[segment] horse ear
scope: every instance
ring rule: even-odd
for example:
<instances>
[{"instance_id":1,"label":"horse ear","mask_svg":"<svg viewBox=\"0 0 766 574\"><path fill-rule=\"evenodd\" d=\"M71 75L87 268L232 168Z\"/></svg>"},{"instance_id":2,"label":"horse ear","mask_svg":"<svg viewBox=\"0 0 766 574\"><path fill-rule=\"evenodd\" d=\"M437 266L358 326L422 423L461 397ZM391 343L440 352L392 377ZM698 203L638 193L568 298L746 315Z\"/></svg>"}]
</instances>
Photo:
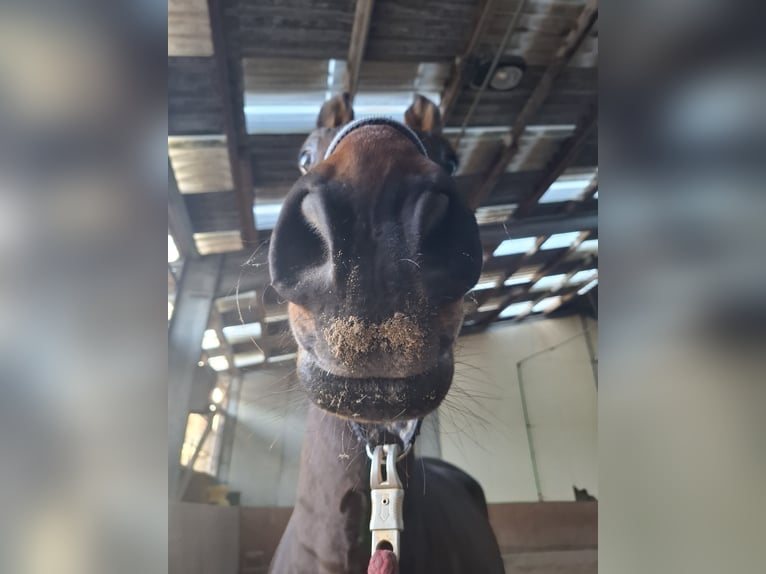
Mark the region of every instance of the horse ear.
<instances>
[{"instance_id":1,"label":"horse ear","mask_svg":"<svg viewBox=\"0 0 766 574\"><path fill-rule=\"evenodd\" d=\"M317 120L317 128L338 128L348 123L354 119L354 114L349 94L344 92L324 102L319 113Z\"/></svg>"},{"instance_id":2,"label":"horse ear","mask_svg":"<svg viewBox=\"0 0 766 574\"><path fill-rule=\"evenodd\" d=\"M406 125L421 132L436 134L440 134L442 130L442 121L439 109L432 101L417 93L413 103L406 111L404 117Z\"/></svg>"}]
</instances>

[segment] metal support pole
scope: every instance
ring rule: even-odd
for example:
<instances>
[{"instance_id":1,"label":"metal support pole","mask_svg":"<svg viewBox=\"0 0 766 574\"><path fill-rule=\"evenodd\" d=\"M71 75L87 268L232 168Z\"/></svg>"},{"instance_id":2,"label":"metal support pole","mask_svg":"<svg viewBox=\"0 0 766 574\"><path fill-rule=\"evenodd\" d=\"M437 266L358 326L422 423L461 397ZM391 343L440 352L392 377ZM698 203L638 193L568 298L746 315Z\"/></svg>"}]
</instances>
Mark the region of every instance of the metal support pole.
<instances>
[{"instance_id":1,"label":"metal support pole","mask_svg":"<svg viewBox=\"0 0 766 574\"><path fill-rule=\"evenodd\" d=\"M598 366L594 346L590 336L590 329L587 324L585 317L580 315L581 322L583 329L583 333L588 351L596 390L598 390Z\"/></svg>"},{"instance_id":2,"label":"metal support pole","mask_svg":"<svg viewBox=\"0 0 766 574\"><path fill-rule=\"evenodd\" d=\"M520 393L522 410L524 419L527 438L535 485L539 502L543 502L543 497L533 441L531 431L531 425L528 413L526 399L521 371L522 361L516 363L517 375Z\"/></svg>"},{"instance_id":3,"label":"metal support pole","mask_svg":"<svg viewBox=\"0 0 766 574\"><path fill-rule=\"evenodd\" d=\"M216 475L220 482L224 483L228 482L234 440L236 431L238 410L243 380L242 382L243 374L238 374L232 377L229 387L228 398L226 403L225 416L223 422L223 426L221 444L221 453L218 462L218 467Z\"/></svg>"},{"instance_id":4,"label":"metal support pole","mask_svg":"<svg viewBox=\"0 0 766 574\"><path fill-rule=\"evenodd\" d=\"M174 501L177 497L181 467L180 458L190 406L194 369L199 360L203 335L207 325L220 274L222 258L216 255L186 261L180 282L173 315L168 330L168 498Z\"/></svg>"}]
</instances>

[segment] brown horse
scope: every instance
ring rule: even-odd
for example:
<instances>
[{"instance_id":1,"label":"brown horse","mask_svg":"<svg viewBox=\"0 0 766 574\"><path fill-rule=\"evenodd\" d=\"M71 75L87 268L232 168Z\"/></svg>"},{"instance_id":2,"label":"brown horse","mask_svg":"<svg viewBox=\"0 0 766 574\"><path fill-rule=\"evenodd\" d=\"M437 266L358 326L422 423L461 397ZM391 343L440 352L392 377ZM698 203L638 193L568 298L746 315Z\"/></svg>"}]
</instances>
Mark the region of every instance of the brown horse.
<instances>
[{"instance_id":1,"label":"brown horse","mask_svg":"<svg viewBox=\"0 0 766 574\"><path fill-rule=\"evenodd\" d=\"M286 199L271 240L269 259L273 286L288 301L291 327L299 346L298 376L312 402L302 456L296 506L271 567L274 573L336 572L362 574L370 557L370 512L369 463L364 449L385 441L410 446L421 418L438 407L450 388L454 369L453 349L463 318L463 295L476 283L482 266L482 251L476 220L457 192L451 174L456 165L456 155L442 136L438 107L419 95L404 116L407 126L382 118L352 122L354 113L345 95L327 101L319 114L316 131L306 140L299 159L303 173ZM397 466L405 487L404 518L399 565L401 573L503 573L502 559L488 520L483 490L469 475L440 460L415 458L411 451Z\"/></svg>"}]
</instances>

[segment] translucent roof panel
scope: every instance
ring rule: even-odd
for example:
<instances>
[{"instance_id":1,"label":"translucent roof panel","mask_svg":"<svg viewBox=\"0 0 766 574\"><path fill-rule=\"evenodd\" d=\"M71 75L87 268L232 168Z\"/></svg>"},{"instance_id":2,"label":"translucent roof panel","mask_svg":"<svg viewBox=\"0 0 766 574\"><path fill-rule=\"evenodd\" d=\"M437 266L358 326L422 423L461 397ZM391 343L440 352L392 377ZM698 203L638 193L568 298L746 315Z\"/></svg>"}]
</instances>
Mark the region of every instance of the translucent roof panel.
<instances>
[{"instance_id":1,"label":"translucent roof panel","mask_svg":"<svg viewBox=\"0 0 766 574\"><path fill-rule=\"evenodd\" d=\"M557 274L543 277L536 282L532 288L532 290L544 290L555 289L559 287L563 282L566 276L565 274Z\"/></svg>"},{"instance_id":2,"label":"translucent roof panel","mask_svg":"<svg viewBox=\"0 0 766 574\"><path fill-rule=\"evenodd\" d=\"M346 79L346 62L342 60L322 60L246 58L244 62L245 89L244 109L247 132L251 134L276 134L309 133L315 128L318 113L324 101L342 92ZM439 105L443 86L450 72L450 64L430 63L366 62L361 71L353 107L356 119L381 114L403 122L404 112L411 104L417 92Z\"/></svg>"},{"instance_id":3,"label":"translucent roof panel","mask_svg":"<svg viewBox=\"0 0 766 574\"><path fill-rule=\"evenodd\" d=\"M597 274L597 269L590 269L576 272L568 281L568 285L575 285L587 282L593 279Z\"/></svg>"},{"instance_id":4,"label":"translucent roof panel","mask_svg":"<svg viewBox=\"0 0 766 574\"><path fill-rule=\"evenodd\" d=\"M519 285L528 283L531 281L531 277L527 276L513 276L504 281L504 286L508 287L509 286Z\"/></svg>"},{"instance_id":5,"label":"translucent roof panel","mask_svg":"<svg viewBox=\"0 0 766 574\"><path fill-rule=\"evenodd\" d=\"M265 361L265 356L260 350L255 350L250 352L237 354L233 358L235 367L240 368L260 364Z\"/></svg>"},{"instance_id":6,"label":"translucent roof panel","mask_svg":"<svg viewBox=\"0 0 766 574\"><path fill-rule=\"evenodd\" d=\"M478 225L497 224L501 224L507 221L516 208L518 204L508 204L504 205L501 205L482 207L477 208L475 213Z\"/></svg>"},{"instance_id":7,"label":"translucent roof panel","mask_svg":"<svg viewBox=\"0 0 766 574\"><path fill-rule=\"evenodd\" d=\"M536 241L536 237L524 237L526 238L508 239L504 240L493 252L493 256L498 257L507 255L525 253L534 247Z\"/></svg>"},{"instance_id":8,"label":"translucent roof panel","mask_svg":"<svg viewBox=\"0 0 766 574\"><path fill-rule=\"evenodd\" d=\"M482 273L476 285L473 289L473 291L476 291L488 289L495 288L502 278L504 273L500 272L493 272L491 273Z\"/></svg>"},{"instance_id":9,"label":"translucent roof panel","mask_svg":"<svg viewBox=\"0 0 766 574\"><path fill-rule=\"evenodd\" d=\"M578 295L582 295L586 293L595 287L598 283L598 279L595 279L590 282L578 290Z\"/></svg>"},{"instance_id":10,"label":"translucent roof panel","mask_svg":"<svg viewBox=\"0 0 766 574\"><path fill-rule=\"evenodd\" d=\"M214 349L220 347L220 341L216 332L214 329L207 329L204 333L202 343L202 348L206 350Z\"/></svg>"},{"instance_id":11,"label":"translucent roof panel","mask_svg":"<svg viewBox=\"0 0 766 574\"><path fill-rule=\"evenodd\" d=\"M222 355L218 355L216 356L212 356L208 358L208 363L210 367L216 371L223 371L229 369L229 364L226 356Z\"/></svg>"},{"instance_id":12,"label":"translucent roof panel","mask_svg":"<svg viewBox=\"0 0 766 574\"><path fill-rule=\"evenodd\" d=\"M592 183L596 175L596 171L581 172L573 171L562 175L552 184L539 200L539 203L551 203L577 200L582 194Z\"/></svg>"},{"instance_id":13,"label":"translucent roof panel","mask_svg":"<svg viewBox=\"0 0 766 574\"><path fill-rule=\"evenodd\" d=\"M569 232L567 233L563 233L551 235L541 246L541 250L546 250L569 247L580 235L580 232Z\"/></svg>"},{"instance_id":14,"label":"translucent roof panel","mask_svg":"<svg viewBox=\"0 0 766 574\"><path fill-rule=\"evenodd\" d=\"M267 363L278 363L293 360L297 357L297 353L290 353L276 356L268 357L266 360Z\"/></svg>"},{"instance_id":15,"label":"translucent roof panel","mask_svg":"<svg viewBox=\"0 0 766 574\"><path fill-rule=\"evenodd\" d=\"M593 239L584 241L578 246L577 251L583 253L598 253L598 239Z\"/></svg>"},{"instance_id":16,"label":"translucent roof panel","mask_svg":"<svg viewBox=\"0 0 766 574\"><path fill-rule=\"evenodd\" d=\"M252 339L260 338L262 334L262 328L260 324L256 322L254 323L240 324L223 327L223 334L227 341L232 344L249 341Z\"/></svg>"},{"instance_id":17,"label":"translucent roof panel","mask_svg":"<svg viewBox=\"0 0 766 574\"><path fill-rule=\"evenodd\" d=\"M559 304L561 297L557 296L555 297L548 297L543 299L536 304L535 304L531 311L534 313L544 312L555 306Z\"/></svg>"},{"instance_id":18,"label":"translucent roof panel","mask_svg":"<svg viewBox=\"0 0 766 574\"><path fill-rule=\"evenodd\" d=\"M504 319L516 316L528 311L532 303L529 300L524 302L519 302L508 305L499 315L499 319Z\"/></svg>"},{"instance_id":19,"label":"translucent roof panel","mask_svg":"<svg viewBox=\"0 0 766 574\"><path fill-rule=\"evenodd\" d=\"M180 258L180 255L174 240L171 234L168 234L168 263L172 263L176 261Z\"/></svg>"},{"instance_id":20,"label":"translucent roof panel","mask_svg":"<svg viewBox=\"0 0 766 574\"><path fill-rule=\"evenodd\" d=\"M270 230L274 228L282 208L282 202L255 202L253 209L256 227L259 230Z\"/></svg>"}]
</instances>

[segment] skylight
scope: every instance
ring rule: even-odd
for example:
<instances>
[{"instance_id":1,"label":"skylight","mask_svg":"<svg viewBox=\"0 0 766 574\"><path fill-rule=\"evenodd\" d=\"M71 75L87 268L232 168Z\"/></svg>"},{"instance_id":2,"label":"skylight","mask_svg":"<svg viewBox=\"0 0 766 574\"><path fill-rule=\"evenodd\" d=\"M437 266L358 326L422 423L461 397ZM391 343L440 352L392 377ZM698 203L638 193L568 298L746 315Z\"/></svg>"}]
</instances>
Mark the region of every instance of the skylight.
<instances>
[{"instance_id":1,"label":"skylight","mask_svg":"<svg viewBox=\"0 0 766 574\"><path fill-rule=\"evenodd\" d=\"M546 311L555 306L560 302L561 298L559 295L554 297L548 297L543 299L533 306L532 311L534 313L542 312Z\"/></svg>"},{"instance_id":2,"label":"skylight","mask_svg":"<svg viewBox=\"0 0 766 574\"><path fill-rule=\"evenodd\" d=\"M216 332L214 329L207 329L204 333L202 343L202 348L206 350L218 348L220 346L220 342Z\"/></svg>"},{"instance_id":3,"label":"skylight","mask_svg":"<svg viewBox=\"0 0 766 574\"><path fill-rule=\"evenodd\" d=\"M302 102L291 94L280 94L283 103L279 104L261 102L248 104L244 106L246 129L249 134L275 134L308 133L315 128L317 115L324 101L324 93L317 93L311 102ZM271 102L273 101L274 96L270 94ZM301 94L297 97L304 96L307 94Z\"/></svg>"},{"instance_id":4,"label":"skylight","mask_svg":"<svg viewBox=\"0 0 766 574\"><path fill-rule=\"evenodd\" d=\"M489 273L482 273L478 280L477 284L473 289L473 291L477 291L482 290L491 289L495 288L502 278L503 274L499 272L491 272Z\"/></svg>"},{"instance_id":5,"label":"skylight","mask_svg":"<svg viewBox=\"0 0 766 574\"><path fill-rule=\"evenodd\" d=\"M172 235L168 234L168 263L172 263L177 261L180 257L180 255Z\"/></svg>"},{"instance_id":6,"label":"skylight","mask_svg":"<svg viewBox=\"0 0 766 574\"><path fill-rule=\"evenodd\" d=\"M506 280L504 283L504 286L511 286L524 284L530 282L531 277L527 276L516 276L514 275Z\"/></svg>"},{"instance_id":7,"label":"skylight","mask_svg":"<svg viewBox=\"0 0 766 574\"><path fill-rule=\"evenodd\" d=\"M493 252L493 256L497 257L514 254L526 253L533 248L536 242L536 237L524 237L526 238L508 239L504 240Z\"/></svg>"},{"instance_id":8,"label":"skylight","mask_svg":"<svg viewBox=\"0 0 766 574\"><path fill-rule=\"evenodd\" d=\"M595 287L598 283L598 279L595 279L590 282L578 290L578 295L582 295L588 292Z\"/></svg>"},{"instance_id":9,"label":"skylight","mask_svg":"<svg viewBox=\"0 0 766 574\"><path fill-rule=\"evenodd\" d=\"M251 338L254 339L260 338L262 334L261 324L257 322L254 323L242 324L223 327L223 335L229 343L236 344L234 343L249 341Z\"/></svg>"},{"instance_id":10,"label":"skylight","mask_svg":"<svg viewBox=\"0 0 766 574\"><path fill-rule=\"evenodd\" d=\"M578 252L593 253L598 253L598 239L592 239L584 241L578 246L577 250Z\"/></svg>"},{"instance_id":11,"label":"skylight","mask_svg":"<svg viewBox=\"0 0 766 574\"><path fill-rule=\"evenodd\" d=\"M267 358L266 362L271 364L272 363L277 363L292 360L297 357L297 353L288 353L290 354L285 354L271 357Z\"/></svg>"},{"instance_id":12,"label":"skylight","mask_svg":"<svg viewBox=\"0 0 766 574\"><path fill-rule=\"evenodd\" d=\"M567 274L557 274L543 277L536 282L532 288L532 290L542 290L557 289L561 285L565 278Z\"/></svg>"},{"instance_id":13,"label":"skylight","mask_svg":"<svg viewBox=\"0 0 766 574\"><path fill-rule=\"evenodd\" d=\"M590 173L568 174L563 175L556 180L548 189L540 199L538 203L550 203L577 200L581 195L591 184L595 175L595 171Z\"/></svg>"},{"instance_id":14,"label":"skylight","mask_svg":"<svg viewBox=\"0 0 766 574\"><path fill-rule=\"evenodd\" d=\"M208 358L208 363L210 367L216 371L224 371L229 368L229 364L226 356L222 355L216 355Z\"/></svg>"},{"instance_id":15,"label":"skylight","mask_svg":"<svg viewBox=\"0 0 766 574\"><path fill-rule=\"evenodd\" d=\"M587 282L591 280L595 277L597 273L597 269L589 269L576 272L567 282L570 285L574 285Z\"/></svg>"},{"instance_id":16,"label":"skylight","mask_svg":"<svg viewBox=\"0 0 766 574\"><path fill-rule=\"evenodd\" d=\"M548 250L569 247L572 243L575 240L580 236L580 232L574 231L576 232L561 233L552 235L541 245L541 250Z\"/></svg>"},{"instance_id":17,"label":"skylight","mask_svg":"<svg viewBox=\"0 0 766 574\"><path fill-rule=\"evenodd\" d=\"M494 311L499 307L496 303L488 302L481 306L477 309L477 312L481 313L485 312Z\"/></svg>"},{"instance_id":18,"label":"skylight","mask_svg":"<svg viewBox=\"0 0 766 574\"><path fill-rule=\"evenodd\" d=\"M473 291L477 291L482 290L491 289L496 287L496 281L486 281L478 283L477 283L475 287L474 286Z\"/></svg>"},{"instance_id":19,"label":"skylight","mask_svg":"<svg viewBox=\"0 0 766 574\"><path fill-rule=\"evenodd\" d=\"M237 368L247 367L260 364L265 361L265 356L261 351L255 350L250 352L237 354L233 356L234 363Z\"/></svg>"},{"instance_id":20,"label":"skylight","mask_svg":"<svg viewBox=\"0 0 766 574\"><path fill-rule=\"evenodd\" d=\"M256 202L253 209L256 227L259 230L271 230L275 226L282 208L282 202L264 202L262 203Z\"/></svg>"},{"instance_id":21,"label":"skylight","mask_svg":"<svg viewBox=\"0 0 766 574\"><path fill-rule=\"evenodd\" d=\"M282 322L288 320L289 316L285 313L277 313L277 314L265 317L265 321L267 324L276 323Z\"/></svg>"},{"instance_id":22,"label":"skylight","mask_svg":"<svg viewBox=\"0 0 766 574\"><path fill-rule=\"evenodd\" d=\"M475 214L478 225L497 224L504 223L516 209L517 204L504 204L506 205L501 205L482 207L476 209Z\"/></svg>"},{"instance_id":23,"label":"skylight","mask_svg":"<svg viewBox=\"0 0 766 574\"><path fill-rule=\"evenodd\" d=\"M499 315L499 319L504 319L516 316L521 314L525 312L529 309L531 305L531 301L521 302L513 303L507 306Z\"/></svg>"}]
</instances>

